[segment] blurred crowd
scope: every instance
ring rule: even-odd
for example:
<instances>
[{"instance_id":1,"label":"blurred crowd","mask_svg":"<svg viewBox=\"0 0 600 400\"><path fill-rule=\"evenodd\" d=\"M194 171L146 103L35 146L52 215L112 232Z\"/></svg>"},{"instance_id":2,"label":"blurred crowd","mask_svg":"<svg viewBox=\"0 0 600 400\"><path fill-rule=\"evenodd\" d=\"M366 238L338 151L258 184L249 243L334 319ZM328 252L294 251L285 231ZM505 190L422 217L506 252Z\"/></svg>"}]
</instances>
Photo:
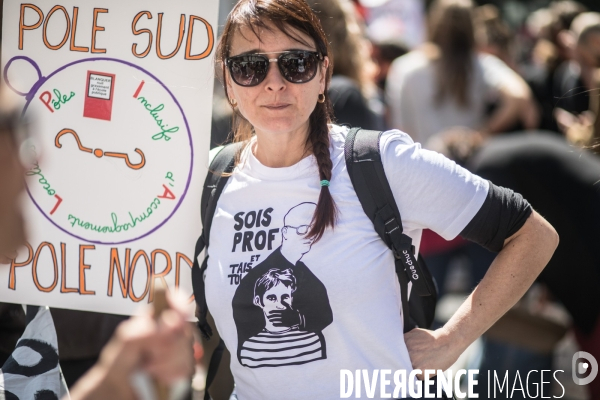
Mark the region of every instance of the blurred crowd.
<instances>
[{"instance_id":1,"label":"blurred crowd","mask_svg":"<svg viewBox=\"0 0 600 400\"><path fill-rule=\"evenodd\" d=\"M491 4L477 6L472 0L431 2L407 1L336 0L332 1L307 0L319 17L332 45L335 74L328 94L334 104L337 123L372 129L402 129L427 148L431 148L430 139L434 136L457 127L473 130L486 137L504 133L538 130L554 132L581 146L589 146L595 141L597 96L593 96L599 85L600 49L599 14L574 1L555 1L517 21L505 22L502 10ZM225 143L228 137L230 110L226 102L216 102L213 114L213 146ZM375 17L384 12L407 14L408 3L420 5L420 13L410 13L388 24ZM422 35L413 27L409 30L407 18L422 19ZM221 85L216 81L215 90L217 97L222 97ZM221 12L231 1L223 1ZM374 8L367 5L377 3Z\"/></svg>"}]
</instances>

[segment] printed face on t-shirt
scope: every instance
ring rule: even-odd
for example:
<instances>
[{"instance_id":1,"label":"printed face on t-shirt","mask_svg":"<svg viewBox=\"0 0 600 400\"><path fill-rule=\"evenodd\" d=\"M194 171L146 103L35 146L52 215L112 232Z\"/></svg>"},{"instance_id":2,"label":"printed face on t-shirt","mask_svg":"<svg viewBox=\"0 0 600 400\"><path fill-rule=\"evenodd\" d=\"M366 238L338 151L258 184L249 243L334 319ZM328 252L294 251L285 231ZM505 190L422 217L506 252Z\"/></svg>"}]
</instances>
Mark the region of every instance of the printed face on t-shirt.
<instances>
[{"instance_id":1,"label":"printed face on t-shirt","mask_svg":"<svg viewBox=\"0 0 600 400\"><path fill-rule=\"evenodd\" d=\"M284 218L284 226L282 229L282 253L288 260L294 264L305 254L309 252L315 239L305 237L310 230L312 219L316 209L316 203L305 202L297 205L290 209Z\"/></svg>"},{"instance_id":2,"label":"printed face on t-shirt","mask_svg":"<svg viewBox=\"0 0 600 400\"><path fill-rule=\"evenodd\" d=\"M306 238L306 234L308 231L309 225L304 225L299 227L285 226L282 230L283 241L282 242L282 246L288 248L293 248L294 252L302 255L307 253L310 251L312 244L314 240L310 238Z\"/></svg>"},{"instance_id":3,"label":"printed face on t-shirt","mask_svg":"<svg viewBox=\"0 0 600 400\"><path fill-rule=\"evenodd\" d=\"M271 311L276 310L282 310L286 308L291 306L292 300L292 292L291 287L287 287L282 283L278 283L277 285L270 289L266 291L261 302L257 305L261 307L266 315ZM259 302L258 295L255 299L255 302Z\"/></svg>"},{"instance_id":4,"label":"printed face on t-shirt","mask_svg":"<svg viewBox=\"0 0 600 400\"><path fill-rule=\"evenodd\" d=\"M281 281L273 287L266 291L262 297L256 296L254 300L254 304L262 308L265 318L265 326L266 330L273 332L289 329L287 326L279 327L275 327L269 318L273 316L274 312L290 309L292 304L292 287L284 285Z\"/></svg>"}]
</instances>

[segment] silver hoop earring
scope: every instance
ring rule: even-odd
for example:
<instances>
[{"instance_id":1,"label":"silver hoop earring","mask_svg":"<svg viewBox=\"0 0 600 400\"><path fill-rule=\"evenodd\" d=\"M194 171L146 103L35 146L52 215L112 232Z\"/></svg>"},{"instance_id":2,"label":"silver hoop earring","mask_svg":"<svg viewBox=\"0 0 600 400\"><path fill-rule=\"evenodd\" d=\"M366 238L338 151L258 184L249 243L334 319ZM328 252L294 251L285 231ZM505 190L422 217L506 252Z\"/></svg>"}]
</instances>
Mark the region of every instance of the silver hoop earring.
<instances>
[{"instance_id":1,"label":"silver hoop earring","mask_svg":"<svg viewBox=\"0 0 600 400\"><path fill-rule=\"evenodd\" d=\"M325 95L326 94L322 93L318 95L318 103L324 103L325 101Z\"/></svg>"}]
</instances>

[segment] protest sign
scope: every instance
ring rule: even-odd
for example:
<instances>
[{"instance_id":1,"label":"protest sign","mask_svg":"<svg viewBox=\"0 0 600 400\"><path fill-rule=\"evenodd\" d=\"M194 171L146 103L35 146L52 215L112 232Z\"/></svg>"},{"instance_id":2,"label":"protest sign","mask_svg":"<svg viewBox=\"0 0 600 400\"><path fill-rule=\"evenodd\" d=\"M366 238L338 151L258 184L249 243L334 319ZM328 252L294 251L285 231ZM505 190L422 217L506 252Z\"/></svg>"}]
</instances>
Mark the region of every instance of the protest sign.
<instances>
[{"instance_id":1,"label":"protest sign","mask_svg":"<svg viewBox=\"0 0 600 400\"><path fill-rule=\"evenodd\" d=\"M65 0L58 3L38 0L26 3L4 0L2 40L2 80L6 88L20 96L24 118L33 120L32 139L26 142L22 151L38 160L26 172L27 195L25 199L29 242L10 266L0 268L0 301L123 314L133 314L137 304L152 302L154 282L161 279L168 287L182 290L192 303L191 272L194 243L201 231L199 208L203 181L207 170L213 83L213 68L218 0L125 1L105 0L101 2Z\"/></svg>"}]
</instances>

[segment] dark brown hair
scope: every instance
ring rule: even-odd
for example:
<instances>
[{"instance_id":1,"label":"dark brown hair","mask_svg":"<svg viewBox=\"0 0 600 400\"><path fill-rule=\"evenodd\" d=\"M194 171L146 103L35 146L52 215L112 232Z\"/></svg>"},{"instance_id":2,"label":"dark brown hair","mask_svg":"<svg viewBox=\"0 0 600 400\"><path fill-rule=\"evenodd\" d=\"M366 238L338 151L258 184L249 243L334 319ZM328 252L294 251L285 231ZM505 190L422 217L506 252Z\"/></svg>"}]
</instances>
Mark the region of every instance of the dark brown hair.
<instances>
[{"instance_id":1,"label":"dark brown hair","mask_svg":"<svg viewBox=\"0 0 600 400\"><path fill-rule=\"evenodd\" d=\"M453 97L461 107L468 107L470 102L469 95L469 77L473 68L473 58L475 47L474 27L472 17L473 6L471 0L438 0L433 3L430 13L429 26L430 40L439 48L440 56L437 62L437 88L436 101L439 105L449 97Z\"/></svg>"},{"instance_id":2,"label":"dark brown hair","mask_svg":"<svg viewBox=\"0 0 600 400\"><path fill-rule=\"evenodd\" d=\"M260 30L272 31L276 29L296 41L309 46L289 28L293 28L305 34L314 40L317 51L323 56L328 56L330 60L325 76L325 93L327 93L333 69L333 61L330 56L331 52L324 32L318 19L304 0L240 0L235 6L228 17L217 50L216 62L222 69L223 78L227 75L225 61L230 55L230 48L234 36L242 27L249 28L260 41ZM329 148L330 142L328 125L332 119L332 106L327 96L323 103L318 103L309 118L309 133L304 147L314 153L318 166L320 180L331 180L332 172L332 164ZM336 205L327 186L322 186L310 230L306 236L317 241L321 238L328 226L333 228L335 224L337 213ZM233 106L232 126L233 142L249 141L253 134L253 128L250 122L241 114L237 108ZM223 82L227 99L227 85ZM239 162L239 153L235 162Z\"/></svg>"}]
</instances>

